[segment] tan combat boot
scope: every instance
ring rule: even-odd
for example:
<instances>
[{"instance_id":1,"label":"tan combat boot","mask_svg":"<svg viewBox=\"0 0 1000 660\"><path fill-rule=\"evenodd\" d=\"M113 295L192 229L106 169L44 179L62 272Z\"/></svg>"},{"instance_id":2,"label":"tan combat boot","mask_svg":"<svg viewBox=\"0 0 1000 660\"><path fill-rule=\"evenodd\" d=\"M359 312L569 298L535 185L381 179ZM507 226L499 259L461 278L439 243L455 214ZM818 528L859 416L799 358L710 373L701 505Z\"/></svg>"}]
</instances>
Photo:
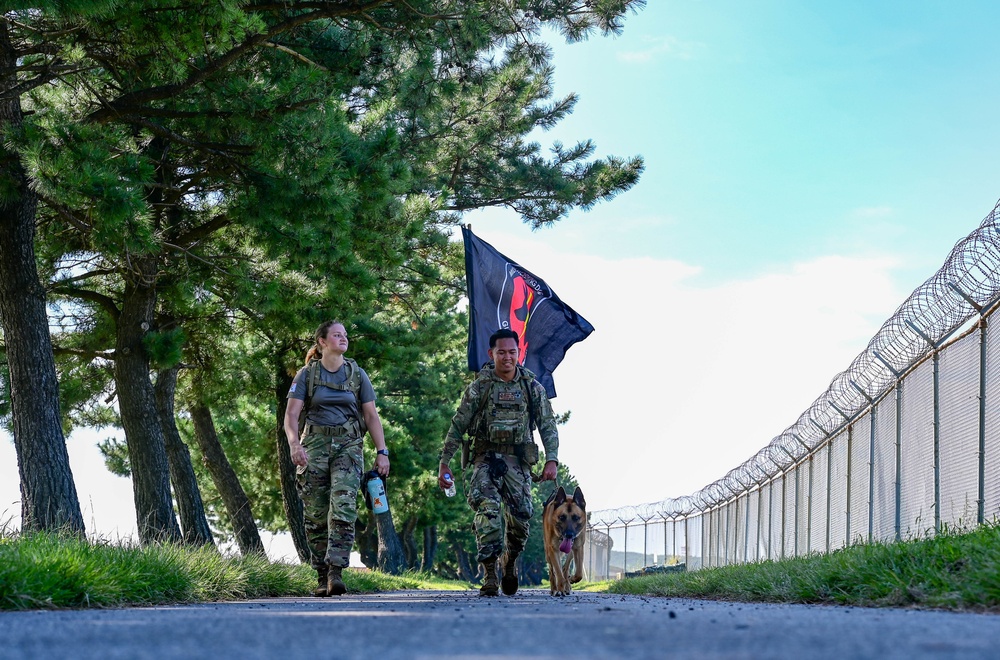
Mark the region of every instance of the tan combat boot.
<instances>
[{"instance_id":1,"label":"tan combat boot","mask_svg":"<svg viewBox=\"0 0 1000 660\"><path fill-rule=\"evenodd\" d=\"M341 595L347 592L346 586L342 579L342 568L338 567L330 566L329 569L327 588L328 595Z\"/></svg>"},{"instance_id":2,"label":"tan combat boot","mask_svg":"<svg viewBox=\"0 0 1000 660\"><path fill-rule=\"evenodd\" d=\"M510 554L506 552L500 558L502 573L502 577L500 583L502 591L505 595L510 596L516 594L518 587L518 575L516 566L517 554Z\"/></svg>"},{"instance_id":3,"label":"tan combat boot","mask_svg":"<svg viewBox=\"0 0 1000 660\"><path fill-rule=\"evenodd\" d=\"M329 595L328 590L328 566L324 566L317 569L318 577L318 583L316 588L312 594L316 597L325 597Z\"/></svg>"},{"instance_id":4,"label":"tan combat boot","mask_svg":"<svg viewBox=\"0 0 1000 660\"><path fill-rule=\"evenodd\" d=\"M497 561L495 557L481 562L485 570L485 578L480 590L480 596L490 597L494 597L498 595L499 587L497 573Z\"/></svg>"}]
</instances>

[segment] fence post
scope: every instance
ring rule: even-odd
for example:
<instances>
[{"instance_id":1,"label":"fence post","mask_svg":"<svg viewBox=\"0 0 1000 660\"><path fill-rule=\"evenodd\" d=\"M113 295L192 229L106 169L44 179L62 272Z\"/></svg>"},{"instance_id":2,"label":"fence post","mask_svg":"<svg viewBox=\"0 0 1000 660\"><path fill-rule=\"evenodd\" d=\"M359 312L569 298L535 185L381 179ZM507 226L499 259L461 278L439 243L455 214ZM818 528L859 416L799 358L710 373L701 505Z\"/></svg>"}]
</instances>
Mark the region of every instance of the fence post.
<instances>
[{"instance_id":1,"label":"fence post","mask_svg":"<svg viewBox=\"0 0 1000 660\"><path fill-rule=\"evenodd\" d=\"M664 546L664 566L668 565L667 564L667 559L668 555L667 548L667 521L666 517L663 517ZM661 516L663 515L661 512Z\"/></svg>"},{"instance_id":2,"label":"fence post","mask_svg":"<svg viewBox=\"0 0 1000 660\"><path fill-rule=\"evenodd\" d=\"M980 359L979 394L978 481L977 514L977 521L981 526L984 522L985 510L985 442L986 420L987 350L987 317L980 317Z\"/></svg>"},{"instance_id":3,"label":"fence post","mask_svg":"<svg viewBox=\"0 0 1000 660\"><path fill-rule=\"evenodd\" d=\"M690 513L685 518L685 546L684 544L685 552L685 565L686 569L689 565L690 551L690 538L689 529ZM676 535L676 529L675 531L675 537Z\"/></svg>"},{"instance_id":4,"label":"fence post","mask_svg":"<svg viewBox=\"0 0 1000 660\"><path fill-rule=\"evenodd\" d=\"M948 286L960 296L980 314L979 328L980 332L980 362L979 385L978 474L977 524L983 525L985 514L984 508L985 500L985 424L986 399L987 327L987 318L984 314L985 307L979 304L953 283L949 281ZM992 306L995 302L987 306Z\"/></svg>"},{"instance_id":5,"label":"fence post","mask_svg":"<svg viewBox=\"0 0 1000 660\"><path fill-rule=\"evenodd\" d=\"M680 549L678 545L678 537L677 520L675 517L672 521L672 543L673 555L678 557L679 562L681 557ZM686 554L687 540L685 537L685 564L686 566ZM685 535L686 537L686 524L685 526Z\"/></svg>"},{"instance_id":6,"label":"fence post","mask_svg":"<svg viewBox=\"0 0 1000 660\"><path fill-rule=\"evenodd\" d=\"M648 559L648 520L643 517L644 539L644 547L643 557L640 568L641 569L647 565Z\"/></svg>"},{"instance_id":7,"label":"fence post","mask_svg":"<svg viewBox=\"0 0 1000 660\"><path fill-rule=\"evenodd\" d=\"M848 425L847 432L847 472L846 495L846 510L845 514L846 532L846 537L845 542L846 546L851 545L851 517L852 495L852 477L853 471L852 467L853 431L852 418L831 402L830 406L840 414L845 420Z\"/></svg>"},{"instance_id":8,"label":"fence post","mask_svg":"<svg viewBox=\"0 0 1000 660\"><path fill-rule=\"evenodd\" d=\"M749 562L748 547L748 542L750 529L749 504L750 494L748 490L747 495L747 502L745 508L744 542L743 563L745 564Z\"/></svg>"},{"instance_id":9,"label":"fence post","mask_svg":"<svg viewBox=\"0 0 1000 660\"><path fill-rule=\"evenodd\" d=\"M736 528L740 523L740 499L737 495L736 501L733 505L735 509L732 516L726 515L726 529L733 529L733 543L729 547L729 531L726 532L726 547L726 564L735 564L739 562L736 555L739 548L740 535L736 532Z\"/></svg>"},{"instance_id":10,"label":"fence post","mask_svg":"<svg viewBox=\"0 0 1000 660\"><path fill-rule=\"evenodd\" d=\"M852 472L853 424L849 424L847 436L847 467L846 500L846 515L845 519L846 527L846 536L845 540L846 546L850 546L852 542L851 531L852 484Z\"/></svg>"},{"instance_id":11,"label":"fence post","mask_svg":"<svg viewBox=\"0 0 1000 660\"><path fill-rule=\"evenodd\" d=\"M756 528L755 551L754 557L756 562L761 560L761 529L763 512L763 487L762 483L758 483L758 511Z\"/></svg>"},{"instance_id":12,"label":"fence post","mask_svg":"<svg viewBox=\"0 0 1000 660\"><path fill-rule=\"evenodd\" d=\"M868 508L868 543L871 543L873 539L874 515L874 489L875 467L875 449L877 417L877 406L871 396L853 380L849 380L850 384L868 401L870 409L870 436L869 459L869 485Z\"/></svg>"},{"instance_id":13,"label":"fence post","mask_svg":"<svg viewBox=\"0 0 1000 660\"><path fill-rule=\"evenodd\" d=\"M711 544L710 534L711 532L711 513L707 513L703 515L702 532L702 545L703 565L710 566L711 562L710 552ZM709 520L705 520L706 516Z\"/></svg>"},{"instance_id":14,"label":"fence post","mask_svg":"<svg viewBox=\"0 0 1000 660\"><path fill-rule=\"evenodd\" d=\"M801 499L801 464L795 468L795 512L793 524L794 526L794 556L800 556L799 537L799 527L798 523L801 513L800 509Z\"/></svg>"},{"instance_id":15,"label":"fence post","mask_svg":"<svg viewBox=\"0 0 1000 660\"><path fill-rule=\"evenodd\" d=\"M613 544L610 532L611 528L610 522L606 523L607 529L608 543L606 555L606 575L607 579L611 579L610 566L610 561L611 549Z\"/></svg>"},{"instance_id":16,"label":"fence post","mask_svg":"<svg viewBox=\"0 0 1000 660\"><path fill-rule=\"evenodd\" d=\"M703 521L703 562L707 567L712 565L711 551L712 543L712 515L711 511L707 511L704 517L708 519Z\"/></svg>"},{"instance_id":17,"label":"fence post","mask_svg":"<svg viewBox=\"0 0 1000 660\"><path fill-rule=\"evenodd\" d=\"M593 549L595 536L593 532L594 528L588 524L587 544L589 556L587 576L587 580L593 580Z\"/></svg>"},{"instance_id":18,"label":"fence post","mask_svg":"<svg viewBox=\"0 0 1000 660\"><path fill-rule=\"evenodd\" d=\"M903 321L929 344L933 352L932 358L933 370L933 459L934 481L934 528L936 534L940 532L940 410L939 405L940 395L939 390L940 352L936 343L910 320Z\"/></svg>"},{"instance_id":19,"label":"fence post","mask_svg":"<svg viewBox=\"0 0 1000 660\"><path fill-rule=\"evenodd\" d=\"M809 461L809 482L808 497L809 501L807 509L807 530L806 553L811 555L812 523L812 512L814 480L814 456L810 454Z\"/></svg>"},{"instance_id":20,"label":"fence post","mask_svg":"<svg viewBox=\"0 0 1000 660\"><path fill-rule=\"evenodd\" d=\"M827 484L826 509L825 552L830 553L831 529L831 494L832 472L832 441L828 436L827 445Z\"/></svg>"},{"instance_id":21,"label":"fence post","mask_svg":"<svg viewBox=\"0 0 1000 660\"><path fill-rule=\"evenodd\" d=\"M806 508L806 554L811 553L812 519L813 481L813 462L814 456L812 451L806 443L796 434L792 432L792 436L808 453L808 457L809 469L808 473L809 483L807 495L808 501ZM798 539L796 536L796 550L798 555ZM797 517L799 515L797 510Z\"/></svg>"},{"instance_id":22,"label":"fence post","mask_svg":"<svg viewBox=\"0 0 1000 660\"><path fill-rule=\"evenodd\" d=\"M786 530L787 478L787 472L782 475L781 514L781 559L786 558L786 546L785 548Z\"/></svg>"},{"instance_id":23,"label":"fence post","mask_svg":"<svg viewBox=\"0 0 1000 660\"><path fill-rule=\"evenodd\" d=\"M768 521L768 538L767 549L768 559L773 559L773 509L774 481L772 479L769 485Z\"/></svg>"},{"instance_id":24,"label":"fence post","mask_svg":"<svg viewBox=\"0 0 1000 660\"><path fill-rule=\"evenodd\" d=\"M876 351L873 351L873 356L885 365L896 378L896 391L895 400L896 404L895 425L895 502L894 523L895 541L901 541L901 445L902 397L903 380L900 372L893 368L891 364Z\"/></svg>"},{"instance_id":25,"label":"fence post","mask_svg":"<svg viewBox=\"0 0 1000 660\"><path fill-rule=\"evenodd\" d=\"M894 497L895 501L894 505L895 511L894 515L895 541L901 541L901 442L902 433L901 429L902 415L902 406L903 382L901 378L897 379L896 392L895 451L895 488Z\"/></svg>"},{"instance_id":26,"label":"fence post","mask_svg":"<svg viewBox=\"0 0 1000 660\"><path fill-rule=\"evenodd\" d=\"M628 539L628 531L629 523L624 521L624 537L623 560L623 578L627 576L628 570L628 559L627 555Z\"/></svg>"}]
</instances>

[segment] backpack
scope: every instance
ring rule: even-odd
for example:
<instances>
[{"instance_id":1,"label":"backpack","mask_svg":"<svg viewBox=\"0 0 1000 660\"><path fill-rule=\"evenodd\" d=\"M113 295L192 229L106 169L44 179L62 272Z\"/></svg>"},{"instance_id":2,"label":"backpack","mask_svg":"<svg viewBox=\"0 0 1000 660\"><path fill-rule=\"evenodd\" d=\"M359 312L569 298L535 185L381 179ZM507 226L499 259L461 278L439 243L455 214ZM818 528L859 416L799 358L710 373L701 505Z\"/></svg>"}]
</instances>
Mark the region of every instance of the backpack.
<instances>
[{"instance_id":1,"label":"backpack","mask_svg":"<svg viewBox=\"0 0 1000 660\"><path fill-rule=\"evenodd\" d=\"M356 361L350 358L344 358L347 373L347 377L343 383L336 383L322 378L322 372L319 359L310 360L306 368L306 395L302 411L299 420L299 429L300 437L305 425L306 413L317 386L322 386L341 391L350 391L354 394L358 407L358 422L362 438L368 430L361 410L360 393L362 384L361 371Z\"/></svg>"}]
</instances>

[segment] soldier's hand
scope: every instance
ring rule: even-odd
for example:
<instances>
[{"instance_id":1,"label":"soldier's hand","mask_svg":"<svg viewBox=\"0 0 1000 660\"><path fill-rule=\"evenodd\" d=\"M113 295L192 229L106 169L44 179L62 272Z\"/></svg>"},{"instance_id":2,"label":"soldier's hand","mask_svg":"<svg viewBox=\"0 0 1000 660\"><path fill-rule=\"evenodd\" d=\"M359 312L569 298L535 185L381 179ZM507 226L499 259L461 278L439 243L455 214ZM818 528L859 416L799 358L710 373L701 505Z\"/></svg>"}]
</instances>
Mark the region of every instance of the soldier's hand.
<instances>
[{"instance_id":1,"label":"soldier's hand","mask_svg":"<svg viewBox=\"0 0 1000 660\"><path fill-rule=\"evenodd\" d=\"M300 443L297 443L290 447L291 459L294 464L298 466L306 466L308 463L308 455L304 448Z\"/></svg>"},{"instance_id":2,"label":"soldier's hand","mask_svg":"<svg viewBox=\"0 0 1000 660\"><path fill-rule=\"evenodd\" d=\"M445 474L451 474L451 470L449 466L444 464L439 464L439 488L446 489L451 484L443 478ZM454 477L452 474L452 484L454 481Z\"/></svg>"},{"instance_id":3,"label":"soldier's hand","mask_svg":"<svg viewBox=\"0 0 1000 660\"><path fill-rule=\"evenodd\" d=\"M555 481L557 477L558 463L557 461L547 461L544 466L541 476L541 481L551 480Z\"/></svg>"},{"instance_id":4,"label":"soldier's hand","mask_svg":"<svg viewBox=\"0 0 1000 660\"><path fill-rule=\"evenodd\" d=\"M388 475L390 467L389 461L388 457L380 454L376 456L375 465L377 473L383 477Z\"/></svg>"}]
</instances>

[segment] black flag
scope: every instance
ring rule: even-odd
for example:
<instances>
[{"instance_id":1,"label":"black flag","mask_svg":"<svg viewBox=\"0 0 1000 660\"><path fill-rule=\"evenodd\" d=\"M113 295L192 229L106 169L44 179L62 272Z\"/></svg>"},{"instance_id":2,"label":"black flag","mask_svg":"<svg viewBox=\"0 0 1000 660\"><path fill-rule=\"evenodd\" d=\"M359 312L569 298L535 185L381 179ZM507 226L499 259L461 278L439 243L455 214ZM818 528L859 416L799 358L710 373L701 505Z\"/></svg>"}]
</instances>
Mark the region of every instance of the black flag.
<instances>
[{"instance_id":1,"label":"black flag","mask_svg":"<svg viewBox=\"0 0 1000 660\"><path fill-rule=\"evenodd\" d=\"M475 372L488 362L489 336L501 327L516 331L520 339L520 363L535 374L551 399L556 396L552 373L562 360L569 347L590 335L595 330L590 323L562 301L545 282L474 235L469 228L463 227L470 322L468 345L468 367Z\"/></svg>"}]
</instances>

